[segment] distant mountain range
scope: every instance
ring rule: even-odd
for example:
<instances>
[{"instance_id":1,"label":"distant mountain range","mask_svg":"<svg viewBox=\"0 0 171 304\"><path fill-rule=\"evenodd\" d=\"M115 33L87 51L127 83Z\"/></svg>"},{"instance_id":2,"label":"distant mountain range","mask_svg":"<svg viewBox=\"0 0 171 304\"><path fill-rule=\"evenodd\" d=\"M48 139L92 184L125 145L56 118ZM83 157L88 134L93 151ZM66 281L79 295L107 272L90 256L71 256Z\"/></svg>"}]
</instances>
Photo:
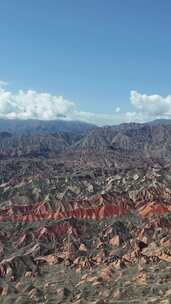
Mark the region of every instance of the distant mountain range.
<instances>
[{"instance_id":1,"label":"distant mountain range","mask_svg":"<svg viewBox=\"0 0 171 304\"><path fill-rule=\"evenodd\" d=\"M37 120L27 119L29 120L9 119L0 119L0 132L8 132L16 135L27 134L27 135L31 134L49 134L59 132L66 132L73 133L82 134L95 127L95 125L86 123L84 122L76 121L54 120L49 121Z\"/></svg>"},{"instance_id":2,"label":"distant mountain range","mask_svg":"<svg viewBox=\"0 0 171 304\"><path fill-rule=\"evenodd\" d=\"M126 168L142 166L146 166L150 164L164 165L171 162L171 120L158 120L153 122L141 124L135 123L122 124L115 126L98 127L93 125L75 121L71 122L61 121L45 121L29 120L25 121L15 120L0 120L0 160L15 158L37 158L41 157L49 159L56 159L65 163L73 162L73 166L81 168L92 166L95 167Z\"/></svg>"},{"instance_id":3,"label":"distant mountain range","mask_svg":"<svg viewBox=\"0 0 171 304\"><path fill-rule=\"evenodd\" d=\"M48 121L31 119L26 120L14 119L0 119L0 132L6 132L11 133L15 135L21 135L25 134L29 135L38 134L50 134L58 132L66 132L71 133L84 134L88 131L94 129L94 128L99 129L96 124L92 124L84 122L78 121L74 121L56 120L52 120ZM167 119L159 119L154 121L146 123L124 123L110 127L106 126L100 129L107 128L118 130L136 129L146 125L150 126L169 125L171 124L171 120Z\"/></svg>"}]
</instances>

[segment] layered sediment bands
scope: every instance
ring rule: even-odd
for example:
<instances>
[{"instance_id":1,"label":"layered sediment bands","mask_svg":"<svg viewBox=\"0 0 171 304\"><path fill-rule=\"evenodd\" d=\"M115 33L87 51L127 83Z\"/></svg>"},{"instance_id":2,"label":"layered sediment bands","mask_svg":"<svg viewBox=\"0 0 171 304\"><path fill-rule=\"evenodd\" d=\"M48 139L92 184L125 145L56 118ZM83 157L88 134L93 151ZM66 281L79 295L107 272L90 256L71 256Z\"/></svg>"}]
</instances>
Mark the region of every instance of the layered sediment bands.
<instances>
[{"instance_id":1,"label":"layered sediment bands","mask_svg":"<svg viewBox=\"0 0 171 304\"><path fill-rule=\"evenodd\" d=\"M14 222L18 221L29 222L33 222L43 220L53 220L64 219L69 217L89 219L94 219L109 218L113 216L118 216L126 214L129 209L133 208L133 203L127 194L114 193L107 194L109 193L104 194L94 195L88 198L68 201L64 200L58 201L54 203L52 202L41 202L33 204L14 204L9 206L5 206L0 208L0 221L10 221Z\"/></svg>"},{"instance_id":2,"label":"layered sediment bands","mask_svg":"<svg viewBox=\"0 0 171 304\"><path fill-rule=\"evenodd\" d=\"M153 201L155 202L149 202L143 205L143 206L139 208L138 212L141 217L145 218L149 218L157 216L162 216L160 215L166 214L170 212L171 212L171 204L163 203Z\"/></svg>"},{"instance_id":3,"label":"layered sediment bands","mask_svg":"<svg viewBox=\"0 0 171 304\"><path fill-rule=\"evenodd\" d=\"M69 199L64 196L64 198L56 200L49 202L40 202L32 203L24 204L26 203L19 204L14 202L9 204L7 203L5 207L0 207L0 215L26 214L31 213L36 214L45 213L51 211L55 211L62 212L71 211L75 209L84 208L88 209L90 208L94 208L109 204L113 204L115 206L121 206L122 208L129 207L129 208L133 207L133 201L129 198L128 194L122 193L113 192L109 193L94 195L92 195L86 198L75 198ZM5 187L10 187L9 183ZM77 188L74 184L74 187Z\"/></svg>"},{"instance_id":4,"label":"layered sediment bands","mask_svg":"<svg viewBox=\"0 0 171 304\"><path fill-rule=\"evenodd\" d=\"M167 202L171 201L171 190L167 188L163 185L156 185L158 186L153 186L145 187L136 194L135 193L134 199L137 205L144 204L145 202L154 201L161 201L159 202L166 201Z\"/></svg>"},{"instance_id":5,"label":"layered sediment bands","mask_svg":"<svg viewBox=\"0 0 171 304\"><path fill-rule=\"evenodd\" d=\"M104 205L104 206L96 208L92 208L86 209L80 208L73 210L65 212L51 212L53 211L45 212L40 212L39 214L31 213L23 215L4 215L0 216L0 221L3 222L7 221L16 222L33 222L45 220L58 220L67 218L71 218L92 219L97 220L111 218L115 216L119 216L126 215L128 211L128 208L118 207L116 207L112 205Z\"/></svg>"},{"instance_id":6,"label":"layered sediment bands","mask_svg":"<svg viewBox=\"0 0 171 304\"><path fill-rule=\"evenodd\" d=\"M60 220L68 218L93 219L95 220L106 219L118 216L123 216L127 215L130 211L136 212L140 217L144 218L148 217L159 216L171 212L171 203L164 201L162 201L162 197L159 196L160 200L158 201L143 201L143 196L139 197L140 201L134 205L132 201L128 198L128 203L126 198L116 197L112 195L97 195L89 199L67 202L59 202L57 210L49 204L41 203L26 205L13 205L12 207L4 208L0 208L0 222L37 222L45 220Z\"/></svg>"},{"instance_id":7,"label":"layered sediment bands","mask_svg":"<svg viewBox=\"0 0 171 304\"><path fill-rule=\"evenodd\" d=\"M96 220L107 219L119 216L124 216L128 214L130 210L127 208L115 207L112 205L106 205L101 207L85 209L81 208L66 212L40 212L39 214L31 213L23 215L22 214L18 215L0 215L0 222L38 222L46 220L60 220L68 218L73 218L84 219L91 220L89 219ZM165 205L155 202L151 202L142 207L137 210L139 216L143 218L148 218L163 215L171 212L171 205Z\"/></svg>"}]
</instances>

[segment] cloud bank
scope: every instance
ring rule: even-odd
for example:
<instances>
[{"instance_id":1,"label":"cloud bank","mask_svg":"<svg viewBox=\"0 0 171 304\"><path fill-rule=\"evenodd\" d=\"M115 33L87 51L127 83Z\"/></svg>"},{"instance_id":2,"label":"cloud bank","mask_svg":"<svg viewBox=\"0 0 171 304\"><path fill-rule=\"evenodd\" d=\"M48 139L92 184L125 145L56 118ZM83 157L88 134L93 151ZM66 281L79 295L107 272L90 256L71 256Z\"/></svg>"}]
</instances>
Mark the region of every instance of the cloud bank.
<instances>
[{"instance_id":1,"label":"cloud bank","mask_svg":"<svg viewBox=\"0 0 171 304\"><path fill-rule=\"evenodd\" d=\"M149 95L143 94L143 95L136 91L131 91L130 98L131 101L136 110L143 113L154 116L166 115L170 115L171 113L171 95L170 95L166 97L165 98L159 95Z\"/></svg>"},{"instance_id":2,"label":"cloud bank","mask_svg":"<svg viewBox=\"0 0 171 304\"><path fill-rule=\"evenodd\" d=\"M143 122L159 118L171 118L171 95L164 97L157 95L150 95L142 94L134 90L130 92L130 102L133 110L129 112L122 112L119 106L114 109L113 114L102 114L82 111L77 108L77 103L66 99L62 96L56 96L49 93L43 93L31 90L24 91L20 90L15 93L7 89L7 83L3 81L0 81L0 118L17 119L28 119L51 120L59 119L72 120L78 120L96 124L99 125L112 125L124 122Z\"/></svg>"}]
</instances>

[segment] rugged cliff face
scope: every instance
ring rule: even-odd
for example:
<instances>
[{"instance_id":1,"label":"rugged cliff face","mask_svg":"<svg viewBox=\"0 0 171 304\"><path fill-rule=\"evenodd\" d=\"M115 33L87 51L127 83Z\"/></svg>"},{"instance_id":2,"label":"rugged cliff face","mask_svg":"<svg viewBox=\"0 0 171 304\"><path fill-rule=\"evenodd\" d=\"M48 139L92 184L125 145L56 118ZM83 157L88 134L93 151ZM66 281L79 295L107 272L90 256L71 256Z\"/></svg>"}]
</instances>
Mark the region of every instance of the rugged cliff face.
<instances>
[{"instance_id":1,"label":"rugged cliff face","mask_svg":"<svg viewBox=\"0 0 171 304\"><path fill-rule=\"evenodd\" d=\"M23 135L17 135L6 133L1 134L0 149L1 158L0 165L0 303L6 303L107 303L165 303L169 303L171 280L170 270L171 264L171 183L170 150L170 125L164 124L141 125L132 124L115 127L96 128L84 134L73 136L67 133Z\"/></svg>"}]
</instances>

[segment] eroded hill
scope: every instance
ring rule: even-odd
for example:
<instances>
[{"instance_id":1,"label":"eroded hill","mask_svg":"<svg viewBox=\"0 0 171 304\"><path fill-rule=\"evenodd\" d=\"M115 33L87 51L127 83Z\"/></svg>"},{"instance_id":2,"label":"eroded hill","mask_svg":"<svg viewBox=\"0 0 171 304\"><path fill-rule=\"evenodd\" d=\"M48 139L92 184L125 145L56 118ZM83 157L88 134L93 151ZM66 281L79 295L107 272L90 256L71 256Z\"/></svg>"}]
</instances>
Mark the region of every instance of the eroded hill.
<instances>
[{"instance_id":1,"label":"eroded hill","mask_svg":"<svg viewBox=\"0 0 171 304\"><path fill-rule=\"evenodd\" d=\"M77 304L92 303L96 304L107 303L170 303L171 299L171 179L170 152L170 125L142 125L133 124L107 128L96 128L78 136L59 132L55 134L16 135L8 133L1 134L0 149L1 158L0 165L0 303L73 303Z\"/></svg>"}]
</instances>

